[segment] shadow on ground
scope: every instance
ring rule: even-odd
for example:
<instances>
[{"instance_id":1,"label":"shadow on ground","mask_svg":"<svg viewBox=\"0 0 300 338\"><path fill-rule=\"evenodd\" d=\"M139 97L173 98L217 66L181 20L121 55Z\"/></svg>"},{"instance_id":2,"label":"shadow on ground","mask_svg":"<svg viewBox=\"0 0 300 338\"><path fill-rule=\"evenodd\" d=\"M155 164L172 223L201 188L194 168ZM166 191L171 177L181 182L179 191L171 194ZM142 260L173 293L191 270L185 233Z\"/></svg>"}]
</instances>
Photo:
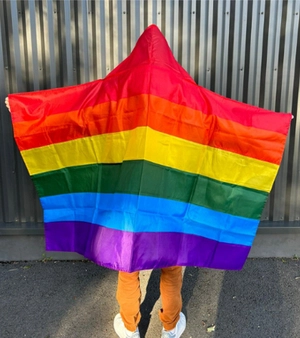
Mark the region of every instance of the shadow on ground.
<instances>
[{"instance_id":1,"label":"shadow on ground","mask_svg":"<svg viewBox=\"0 0 300 338\"><path fill-rule=\"evenodd\" d=\"M300 272L300 261L289 259L248 259L242 271L223 271L193 268L186 268L183 291L184 309L188 319L187 329L182 338L210 337L219 338L300 338L300 324L299 320L300 306Z\"/></svg>"},{"instance_id":2,"label":"shadow on ground","mask_svg":"<svg viewBox=\"0 0 300 338\"><path fill-rule=\"evenodd\" d=\"M103 268L89 262L51 262L0 263L0 337L7 338L57 338L61 337L82 338L105 338L116 337L113 328L113 319L118 310L118 306L115 297L117 281L117 272ZM300 338L300 261L289 259L249 259L242 271L221 271L189 267L185 269L182 293L183 297L183 311L187 317L187 328L181 338ZM145 296L141 305L142 319L140 325L141 337L153 338L160 337L161 327L157 314L160 304L159 286L160 270L142 273L141 281ZM206 332L209 328L213 332Z\"/></svg>"}]
</instances>

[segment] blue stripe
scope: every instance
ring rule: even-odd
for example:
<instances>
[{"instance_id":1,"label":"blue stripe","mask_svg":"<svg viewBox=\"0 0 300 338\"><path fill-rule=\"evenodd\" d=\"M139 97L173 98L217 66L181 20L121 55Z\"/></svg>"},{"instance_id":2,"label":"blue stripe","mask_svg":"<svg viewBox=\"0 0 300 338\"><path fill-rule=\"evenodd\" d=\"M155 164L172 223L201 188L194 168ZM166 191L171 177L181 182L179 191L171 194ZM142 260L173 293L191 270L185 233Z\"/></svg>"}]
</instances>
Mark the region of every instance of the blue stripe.
<instances>
[{"instance_id":1,"label":"blue stripe","mask_svg":"<svg viewBox=\"0 0 300 338\"><path fill-rule=\"evenodd\" d=\"M191 204L170 200L152 197L124 194L82 193L73 193L40 198L44 211L44 223L62 221L81 221L101 225L109 228L123 231L138 232L172 232L190 234L201 236L221 242L251 246L259 223L259 221L219 212Z\"/></svg>"}]
</instances>

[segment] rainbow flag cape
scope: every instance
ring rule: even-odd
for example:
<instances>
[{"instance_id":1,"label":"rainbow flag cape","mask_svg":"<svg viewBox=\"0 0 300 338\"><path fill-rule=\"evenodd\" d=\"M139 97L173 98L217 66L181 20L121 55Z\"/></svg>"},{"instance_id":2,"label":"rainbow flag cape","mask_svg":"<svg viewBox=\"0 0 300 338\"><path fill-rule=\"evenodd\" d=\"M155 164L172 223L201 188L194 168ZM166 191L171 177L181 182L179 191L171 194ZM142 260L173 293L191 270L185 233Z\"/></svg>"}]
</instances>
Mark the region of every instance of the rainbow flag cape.
<instances>
[{"instance_id":1,"label":"rainbow flag cape","mask_svg":"<svg viewBox=\"0 0 300 338\"><path fill-rule=\"evenodd\" d=\"M175 60L165 39L157 27L152 24L141 36L131 54L104 79L69 87L9 95L15 140L37 190L44 212L46 250L77 252L100 265L116 270L133 271L178 265L228 269L241 269L251 248L265 203L279 168L291 119L291 114L276 113L225 98L197 85L187 72Z\"/></svg>"}]
</instances>

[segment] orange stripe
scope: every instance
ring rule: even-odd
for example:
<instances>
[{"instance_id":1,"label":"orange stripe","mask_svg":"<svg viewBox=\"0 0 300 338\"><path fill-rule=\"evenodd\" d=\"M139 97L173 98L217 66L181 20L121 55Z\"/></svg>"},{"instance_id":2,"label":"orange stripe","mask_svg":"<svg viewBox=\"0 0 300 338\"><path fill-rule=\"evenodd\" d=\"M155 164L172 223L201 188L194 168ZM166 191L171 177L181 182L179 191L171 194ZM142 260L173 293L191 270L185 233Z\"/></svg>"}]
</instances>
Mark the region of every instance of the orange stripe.
<instances>
[{"instance_id":1,"label":"orange stripe","mask_svg":"<svg viewBox=\"0 0 300 338\"><path fill-rule=\"evenodd\" d=\"M185 79L181 72L175 72L168 68L164 69L159 66L149 65L148 63L135 69L127 70L127 74L116 78L111 74L103 80L98 80L80 85L19 94L10 94L9 99L13 122L34 121L53 115L78 110L111 101L117 101L143 94L157 96L161 98L202 112L207 115L212 114L224 119L233 121L249 127L254 126L255 128L277 132L286 135L288 131L291 118L291 114L275 114L271 111L226 98L195 84L189 76L190 81ZM151 79L164 79L157 81L151 81Z\"/></svg>"},{"instance_id":2,"label":"orange stripe","mask_svg":"<svg viewBox=\"0 0 300 338\"><path fill-rule=\"evenodd\" d=\"M284 146L285 138L283 134L241 125L239 123L212 115L204 114L191 108L173 103L169 101L155 96L145 95L140 95L129 98L102 103L82 110L48 116L46 120L39 120L28 122L20 122L14 123L14 134L20 150L25 150L84 137L108 133L130 130L140 126L148 126L155 130L201 144L229 151L246 156L273 163L279 164ZM167 112L166 116L163 112Z\"/></svg>"}]
</instances>

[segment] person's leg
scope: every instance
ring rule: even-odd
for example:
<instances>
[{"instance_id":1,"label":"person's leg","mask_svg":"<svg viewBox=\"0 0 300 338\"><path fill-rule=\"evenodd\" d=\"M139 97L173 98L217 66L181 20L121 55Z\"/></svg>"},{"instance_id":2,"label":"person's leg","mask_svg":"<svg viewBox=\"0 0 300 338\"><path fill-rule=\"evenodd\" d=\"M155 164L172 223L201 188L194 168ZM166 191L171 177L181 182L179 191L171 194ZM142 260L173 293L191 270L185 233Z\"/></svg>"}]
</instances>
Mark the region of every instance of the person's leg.
<instances>
[{"instance_id":1,"label":"person's leg","mask_svg":"<svg viewBox=\"0 0 300 338\"><path fill-rule=\"evenodd\" d=\"M163 324L164 329L168 331L174 329L180 317L180 313L182 308L182 299L181 295L182 281L182 267L175 266L161 269L160 290L161 294L162 308L160 311L159 316Z\"/></svg>"},{"instance_id":2,"label":"person's leg","mask_svg":"<svg viewBox=\"0 0 300 338\"><path fill-rule=\"evenodd\" d=\"M141 317L140 310L140 306L141 294L140 287L139 272L128 273L119 271L117 291L116 297L120 307L120 314L124 323L126 329L130 331L135 331L137 327Z\"/></svg>"}]
</instances>

